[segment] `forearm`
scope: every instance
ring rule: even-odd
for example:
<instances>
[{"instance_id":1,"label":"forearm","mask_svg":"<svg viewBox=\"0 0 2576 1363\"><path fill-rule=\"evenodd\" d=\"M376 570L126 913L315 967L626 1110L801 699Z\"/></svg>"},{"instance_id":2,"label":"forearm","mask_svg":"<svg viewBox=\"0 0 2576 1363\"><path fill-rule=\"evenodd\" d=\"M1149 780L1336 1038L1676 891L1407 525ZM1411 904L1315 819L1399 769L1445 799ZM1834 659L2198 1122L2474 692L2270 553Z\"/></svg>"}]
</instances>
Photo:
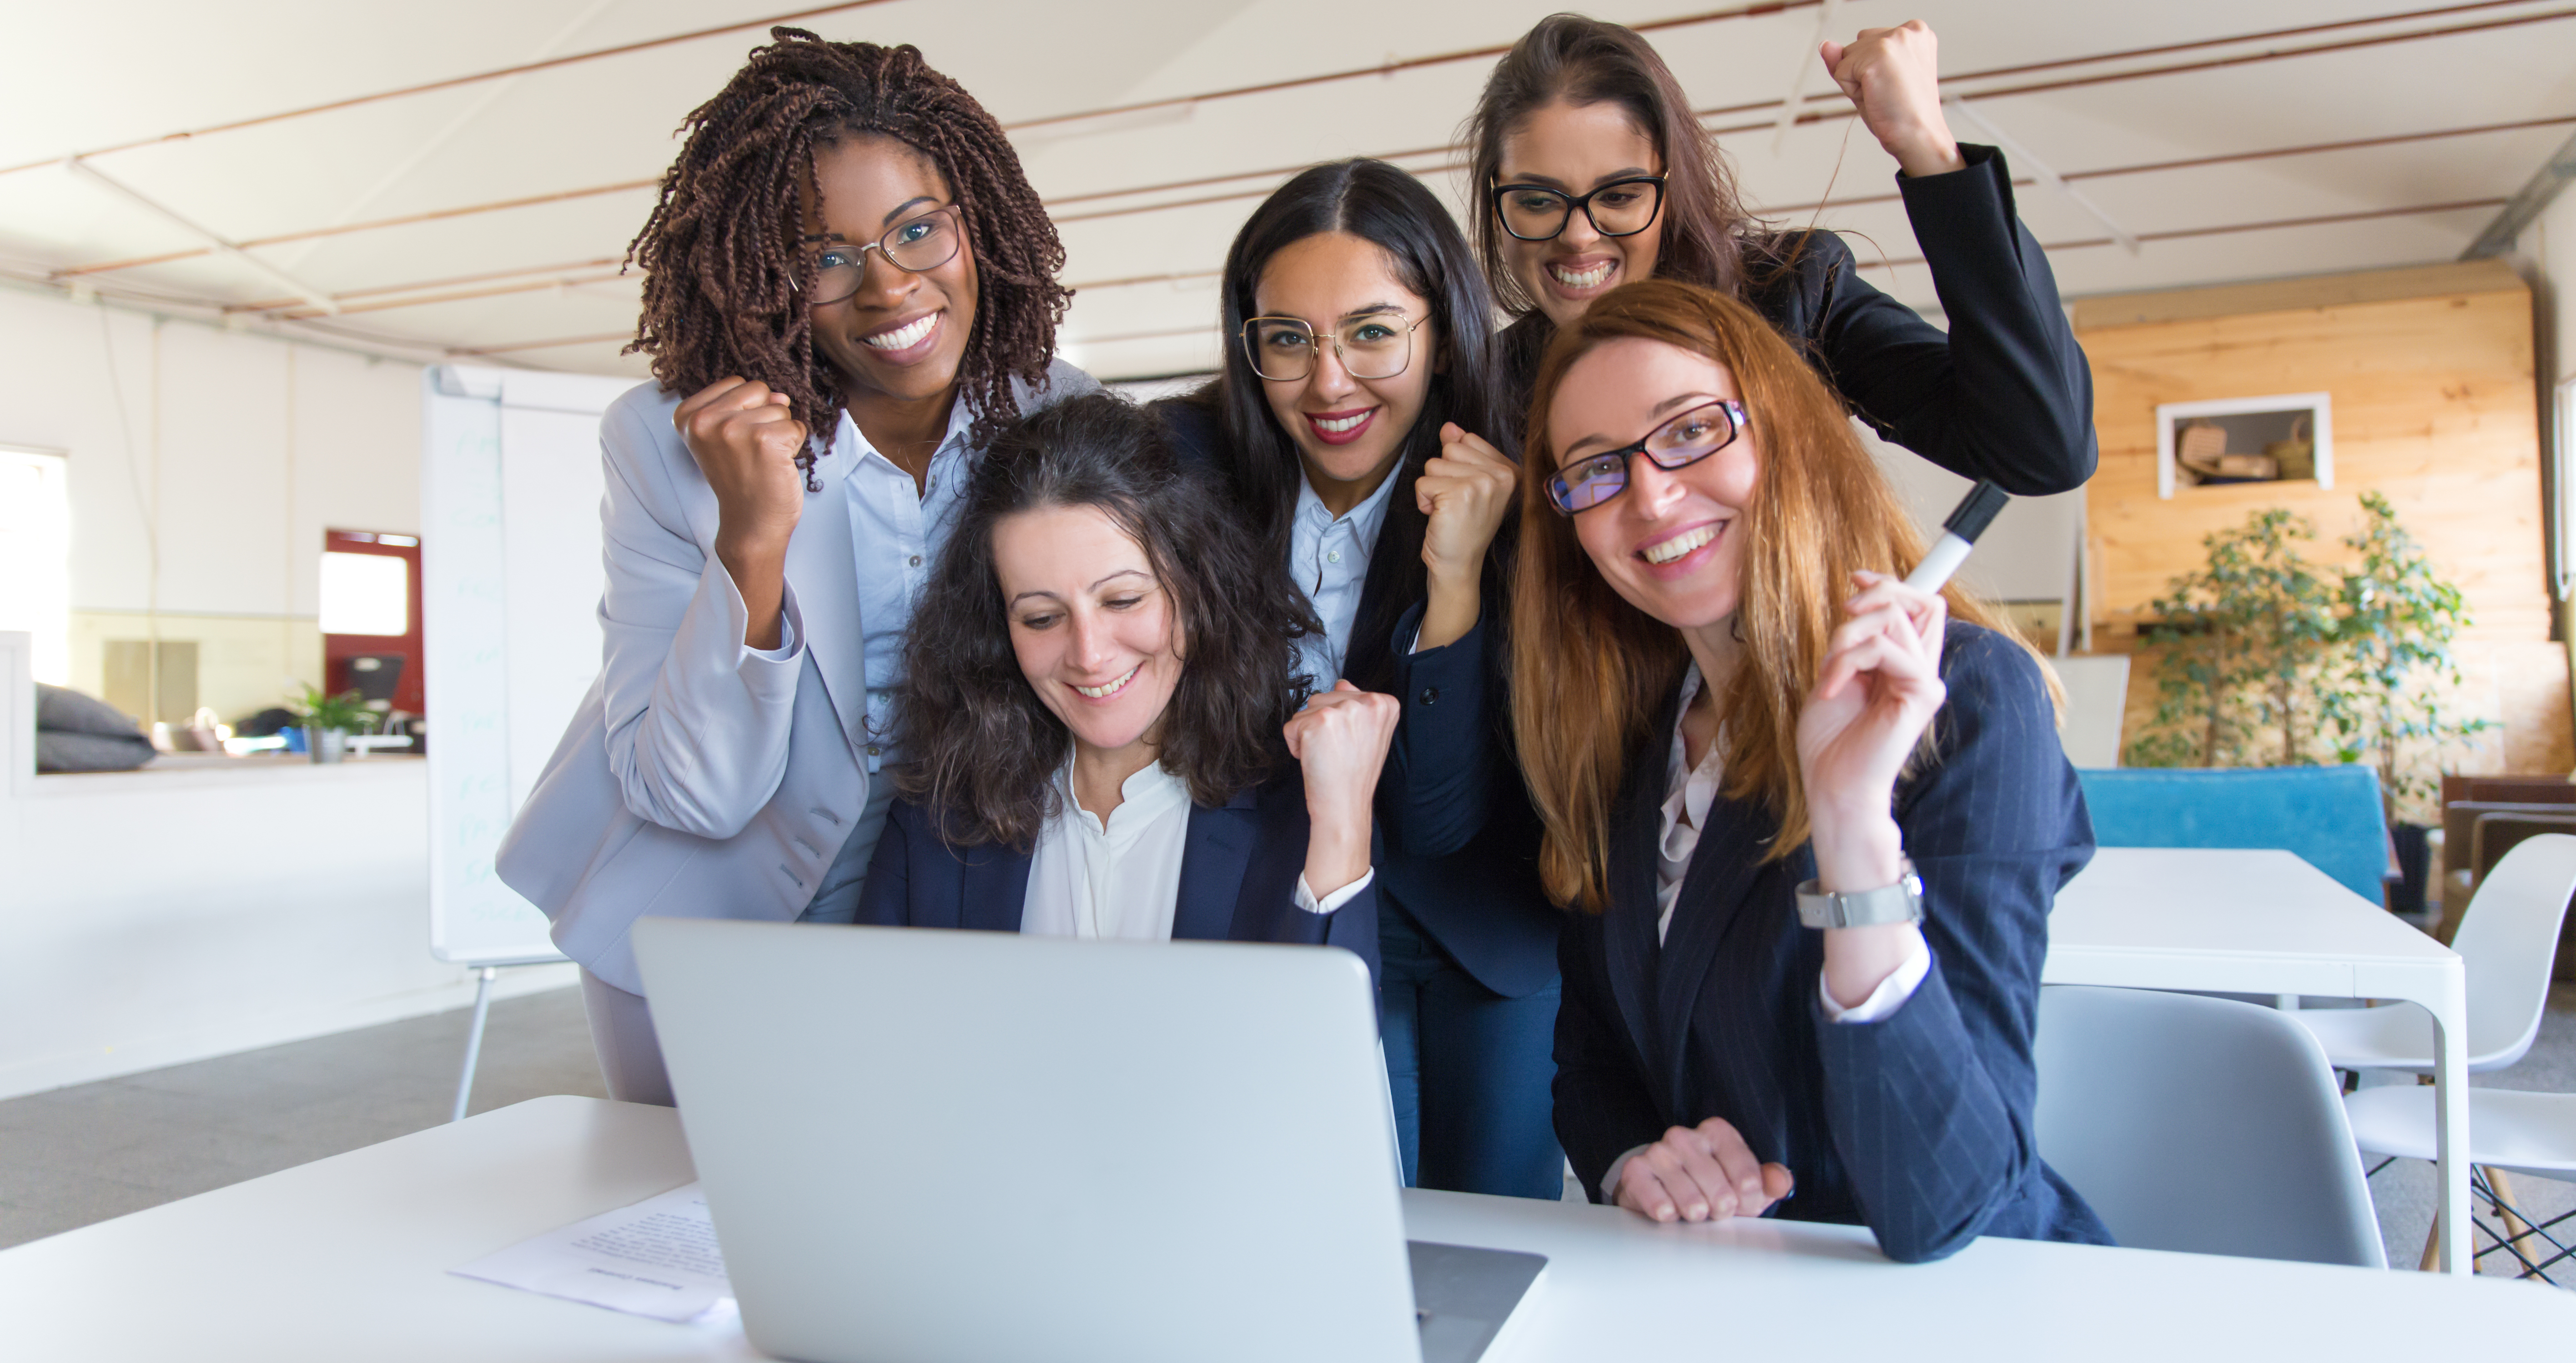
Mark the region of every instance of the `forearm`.
<instances>
[{"instance_id":1,"label":"forearm","mask_svg":"<svg viewBox=\"0 0 2576 1363\"><path fill-rule=\"evenodd\" d=\"M1480 619L1482 584L1478 564L1456 569L1433 568L1428 576L1427 599L1418 636L1406 652L1420 652L1449 646L1468 634Z\"/></svg>"},{"instance_id":2,"label":"forearm","mask_svg":"<svg viewBox=\"0 0 2576 1363\"><path fill-rule=\"evenodd\" d=\"M786 541L769 537L731 536L720 528L715 542L716 554L740 596L747 618L741 641L746 647L765 651L779 648L781 641Z\"/></svg>"},{"instance_id":3,"label":"forearm","mask_svg":"<svg viewBox=\"0 0 2576 1363\"><path fill-rule=\"evenodd\" d=\"M1818 887L1823 892L1856 893L1896 884L1904 877L1904 851L1901 834L1893 818L1885 813L1850 815L1819 808L1816 812L1811 846L1816 859ZM1926 949L1920 929L1914 922L1826 929L1823 981L1827 996L1841 1009L1856 1009L1907 962Z\"/></svg>"}]
</instances>

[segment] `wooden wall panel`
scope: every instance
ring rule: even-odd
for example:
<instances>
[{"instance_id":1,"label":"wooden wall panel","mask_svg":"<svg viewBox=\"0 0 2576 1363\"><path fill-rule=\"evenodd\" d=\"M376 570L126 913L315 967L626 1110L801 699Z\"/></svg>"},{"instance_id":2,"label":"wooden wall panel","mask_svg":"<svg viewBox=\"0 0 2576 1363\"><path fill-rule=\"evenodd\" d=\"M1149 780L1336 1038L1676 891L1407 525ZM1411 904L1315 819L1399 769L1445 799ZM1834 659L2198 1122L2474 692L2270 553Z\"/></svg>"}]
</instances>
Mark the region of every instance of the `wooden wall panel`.
<instances>
[{"instance_id":1,"label":"wooden wall panel","mask_svg":"<svg viewBox=\"0 0 2576 1363\"><path fill-rule=\"evenodd\" d=\"M2470 708L2509 724L2499 741L2463 769L2565 770L2571 761L2567 665L2550 636L2529 293L2508 270L2405 271L2453 292L2385 299L2391 280L2325 281L2307 291L2320 305L2206 316L2188 301L2159 307L2079 303L2078 321L2149 316L2162 320L2078 327L2094 376L2100 468L2087 491L2095 648L2128 652L2144 609L2177 576L2202 564L2204 535L2241 525L2256 510L2283 505L2310 518L2320 534L2311 556L2332 563L2350 556L2336 541L2358 525L2360 491L2383 492L2438 566L2467 595L2474 621L2461 650ZM2335 488L2287 482L2178 489L2171 501L2157 498L2155 410L2157 404L2322 390L2333 394ZM2151 675L2132 683L2131 730L2154 708ZM2300 293L2291 289L2264 300L2276 306Z\"/></svg>"}]
</instances>

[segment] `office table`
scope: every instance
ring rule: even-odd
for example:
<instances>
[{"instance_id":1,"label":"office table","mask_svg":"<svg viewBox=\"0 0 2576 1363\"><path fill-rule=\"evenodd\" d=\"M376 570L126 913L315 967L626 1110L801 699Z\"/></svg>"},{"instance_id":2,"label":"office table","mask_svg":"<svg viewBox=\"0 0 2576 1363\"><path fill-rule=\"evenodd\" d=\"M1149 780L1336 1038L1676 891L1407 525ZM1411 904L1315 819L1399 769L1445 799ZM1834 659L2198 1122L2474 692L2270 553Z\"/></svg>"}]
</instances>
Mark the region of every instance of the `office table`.
<instances>
[{"instance_id":1,"label":"office table","mask_svg":"<svg viewBox=\"0 0 2576 1363\"><path fill-rule=\"evenodd\" d=\"M2428 1010L2436 1021L2441 1267L2452 1273L2472 1272L2467 1151L2466 999L2464 969L2457 954L2285 850L2106 848L2057 895L2042 983L2224 992L2406 1000Z\"/></svg>"},{"instance_id":2,"label":"office table","mask_svg":"<svg viewBox=\"0 0 2576 1363\"><path fill-rule=\"evenodd\" d=\"M50 1363L155 1361L581 1363L590 1360L741 1360L755 1358L736 1326L671 1325L452 1276L446 1270L537 1234L638 1200L695 1178L675 1112L587 1098L543 1098L0 1252L0 1353ZM2520 1283L1987 1238L1938 1264L1904 1267L1881 1258L1864 1229L1769 1221L1661 1227L1612 1208L1408 1191L1408 1230L1416 1237L1547 1254L1548 1271L1489 1360L1862 1356L1926 1359L2172 1359L2182 1357L2436 1356L2471 1337L2490 1347L2576 1338L2576 1296Z\"/></svg>"}]
</instances>

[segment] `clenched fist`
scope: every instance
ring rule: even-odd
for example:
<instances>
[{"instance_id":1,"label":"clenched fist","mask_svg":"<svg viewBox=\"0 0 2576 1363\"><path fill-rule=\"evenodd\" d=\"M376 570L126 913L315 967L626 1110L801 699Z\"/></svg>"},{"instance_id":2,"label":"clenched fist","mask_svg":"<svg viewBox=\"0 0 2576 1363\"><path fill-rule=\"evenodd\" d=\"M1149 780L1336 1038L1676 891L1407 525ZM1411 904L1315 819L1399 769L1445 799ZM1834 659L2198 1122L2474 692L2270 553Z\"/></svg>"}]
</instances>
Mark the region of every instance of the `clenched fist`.
<instances>
[{"instance_id":1,"label":"clenched fist","mask_svg":"<svg viewBox=\"0 0 2576 1363\"><path fill-rule=\"evenodd\" d=\"M729 375L683 400L672 419L716 497L720 514L715 549L749 611L744 643L755 648L776 648L780 642L784 554L801 512L805 478L795 459L808 440L807 426L793 418L787 400L759 382Z\"/></svg>"}]
</instances>

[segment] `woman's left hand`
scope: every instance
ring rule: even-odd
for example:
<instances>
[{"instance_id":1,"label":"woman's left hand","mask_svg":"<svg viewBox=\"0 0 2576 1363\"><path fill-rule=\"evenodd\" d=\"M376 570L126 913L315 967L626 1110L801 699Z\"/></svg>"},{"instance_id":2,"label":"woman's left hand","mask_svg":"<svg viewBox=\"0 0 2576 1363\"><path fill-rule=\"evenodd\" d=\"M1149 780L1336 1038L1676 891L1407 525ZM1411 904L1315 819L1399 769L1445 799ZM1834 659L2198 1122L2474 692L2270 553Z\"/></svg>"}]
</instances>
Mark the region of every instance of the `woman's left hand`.
<instances>
[{"instance_id":1,"label":"woman's left hand","mask_svg":"<svg viewBox=\"0 0 2576 1363\"><path fill-rule=\"evenodd\" d=\"M1402 708L1394 696L1362 691L1346 679L1337 681L1331 691L1315 693L1284 727L1288 748L1302 766L1310 819L1306 878L1311 891L1321 898L1356 880L1369 869L1375 791Z\"/></svg>"},{"instance_id":2,"label":"woman's left hand","mask_svg":"<svg viewBox=\"0 0 2576 1363\"><path fill-rule=\"evenodd\" d=\"M1826 41L1819 52L1836 85L1857 105L1862 121L1910 178L1956 171L1965 166L1941 105L1937 68L1937 39L1928 25L1916 19L1897 27L1862 29L1849 45Z\"/></svg>"},{"instance_id":3,"label":"woman's left hand","mask_svg":"<svg viewBox=\"0 0 2576 1363\"><path fill-rule=\"evenodd\" d=\"M1804 787L1814 827L1820 874L1831 888L1858 890L1885 883L1870 867L1853 867L1856 882L1835 874L1834 855L1847 840L1876 845L1895 834L1891 808L1895 783L1916 743L1947 695L1940 669L1947 608L1941 596L1919 591L1888 575L1862 571L1853 575L1861 590L1843 604L1848 617L1833 633L1814 689L1807 698L1798 724L1797 745Z\"/></svg>"}]
</instances>

